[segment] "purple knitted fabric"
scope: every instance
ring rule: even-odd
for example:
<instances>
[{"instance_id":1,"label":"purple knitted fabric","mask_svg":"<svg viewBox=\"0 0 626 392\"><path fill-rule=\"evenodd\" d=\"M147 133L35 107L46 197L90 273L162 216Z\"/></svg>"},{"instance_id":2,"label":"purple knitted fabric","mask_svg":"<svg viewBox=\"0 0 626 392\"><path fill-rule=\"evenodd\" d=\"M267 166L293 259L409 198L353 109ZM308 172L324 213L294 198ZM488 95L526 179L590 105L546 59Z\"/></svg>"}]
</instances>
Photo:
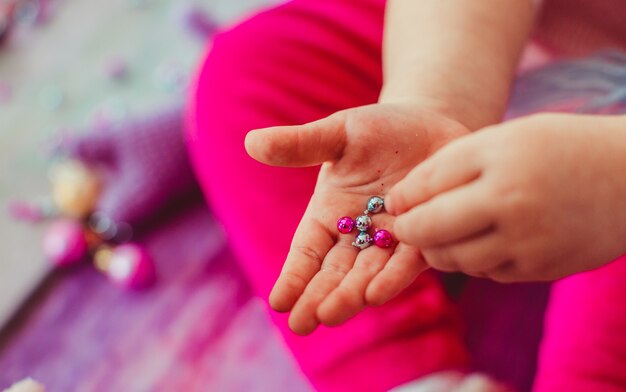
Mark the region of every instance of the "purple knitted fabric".
<instances>
[{"instance_id":1,"label":"purple knitted fabric","mask_svg":"<svg viewBox=\"0 0 626 392\"><path fill-rule=\"evenodd\" d=\"M104 190L97 208L115 221L137 225L145 219L167 207L169 203L174 202L194 192L197 186L188 161L182 133L182 110L178 107L161 111L145 118L132 120L105 130L94 130L71 140L63 146L61 152L95 166L101 171L105 184Z\"/></svg>"}]
</instances>

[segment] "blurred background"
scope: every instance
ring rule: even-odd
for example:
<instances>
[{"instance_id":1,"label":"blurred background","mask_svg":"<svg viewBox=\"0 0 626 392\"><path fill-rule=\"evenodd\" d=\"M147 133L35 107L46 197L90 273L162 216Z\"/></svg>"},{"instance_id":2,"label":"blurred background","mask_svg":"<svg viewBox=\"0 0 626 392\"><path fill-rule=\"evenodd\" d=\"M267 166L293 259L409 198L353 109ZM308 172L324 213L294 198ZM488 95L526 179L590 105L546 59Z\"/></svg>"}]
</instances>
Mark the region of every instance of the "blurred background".
<instances>
[{"instance_id":1,"label":"blurred background","mask_svg":"<svg viewBox=\"0 0 626 392\"><path fill-rule=\"evenodd\" d=\"M192 73L210 44L212 36L220 29L275 0L0 0L0 326L0 390L23 377L34 376L52 391L251 390L308 390L270 327L261 304L252 298L219 228L199 196L185 159L182 131L183 108ZM281 366L290 371L269 376L268 369ZM80 207L79 196L91 204Z\"/></svg>"},{"instance_id":2,"label":"blurred background","mask_svg":"<svg viewBox=\"0 0 626 392\"><path fill-rule=\"evenodd\" d=\"M281 0L0 0L0 391L23 378L32 377L46 385L47 391L311 391L269 320L265 303L253 296L221 228L201 196L187 158L184 135L185 104L194 76L215 35L230 25ZM544 283L510 286L474 279L465 286L459 304L468 326L467 342L477 368L523 390L530 390L549 287ZM580 62L558 64L523 75L513 91L509 118L543 110L574 112L623 112L623 85L624 55L608 52Z\"/></svg>"}]
</instances>

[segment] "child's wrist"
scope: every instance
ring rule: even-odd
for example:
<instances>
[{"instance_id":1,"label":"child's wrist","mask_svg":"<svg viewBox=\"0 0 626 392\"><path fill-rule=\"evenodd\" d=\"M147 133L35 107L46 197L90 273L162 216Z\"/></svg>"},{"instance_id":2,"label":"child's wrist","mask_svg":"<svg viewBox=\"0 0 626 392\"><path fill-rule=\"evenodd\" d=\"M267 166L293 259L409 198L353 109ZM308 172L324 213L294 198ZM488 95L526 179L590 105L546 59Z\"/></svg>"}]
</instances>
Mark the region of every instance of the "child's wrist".
<instances>
[{"instance_id":1,"label":"child's wrist","mask_svg":"<svg viewBox=\"0 0 626 392\"><path fill-rule=\"evenodd\" d=\"M383 104L386 103L401 103L414 105L416 107L438 113L443 116L448 118L455 119L459 117L458 114L448 100L442 99L434 96L414 94L405 94L401 92L391 92L383 88L379 97L378 102Z\"/></svg>"},{"instance_id":2,"label":"child's wrist","mask_svg":"<svg viewBox=\"0 0 626 392\"><path fill-rule=\"evenodd\" d=\"M395 88L387 85L382 87L378 102L381 103L412 103L419 107L433 111L462 124L471 131L499 122L503 114L504 109L499 107L491 108L475 108L467 99L451 96L442 96L434 94L421 94L405 91L407 88Z\"/></svg>"}]
</instances>

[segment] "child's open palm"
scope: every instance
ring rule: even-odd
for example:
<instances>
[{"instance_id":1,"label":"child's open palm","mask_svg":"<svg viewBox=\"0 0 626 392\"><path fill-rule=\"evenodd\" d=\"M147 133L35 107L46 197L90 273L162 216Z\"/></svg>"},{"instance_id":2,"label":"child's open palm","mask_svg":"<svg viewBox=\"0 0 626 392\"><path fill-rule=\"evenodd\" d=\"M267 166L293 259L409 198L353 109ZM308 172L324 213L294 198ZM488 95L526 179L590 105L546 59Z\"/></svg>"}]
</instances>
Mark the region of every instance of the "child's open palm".
<instances>
[{"instance_id":1,"label":"child's open palm","mask_svg":"<svg viewBox=\"0 0 626 392\"><path fill-rule=\"evenodd\" d=\"M361 251L351 245L356 234L340 234L336 227L338 218L348 215L354 218L364 212L369 196L385 195L388 189L403 178L413 167L449 141L468 132L465 127L434 110L415 103L389 103L371 105L338 112L324 119L303 126L277 127L249 132L245 146L253 158L273 166L301 167L322 164L314 193L296 232L281 274L270 296L270 304L277 311L291 311L289 322L293 331L300 334L309 334L321 323L328 325L338 325L362 310L367 304L382 304L408 286L426 266L417 248L401 243L384 250L373 246ZM375 228L391 229L394 217L383 212L372 216Z\"/></svg>"}]
</instances>

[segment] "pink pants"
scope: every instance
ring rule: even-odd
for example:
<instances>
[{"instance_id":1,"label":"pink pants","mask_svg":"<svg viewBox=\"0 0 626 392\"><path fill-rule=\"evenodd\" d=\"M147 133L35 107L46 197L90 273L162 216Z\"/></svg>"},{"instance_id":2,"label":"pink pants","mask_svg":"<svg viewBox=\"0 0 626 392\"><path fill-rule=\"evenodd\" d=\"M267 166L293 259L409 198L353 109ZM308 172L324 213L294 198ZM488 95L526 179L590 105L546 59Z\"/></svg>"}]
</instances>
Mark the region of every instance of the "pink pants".
<instances>
[{"instance_id":1,"label":"pink pants","mask_svg":"<svg viewBox=\"0 0 626 392\"><path fill-rule=\"evenodd\" d=\"M250 159L244 149L244 137L249 130L267 126L301 124L321 118L343 109L376 102L382 81L381 52L384 0L296 0L260 14L217 36L200 68L191 94L188 115L188 137L192 160L203 190L215 213L222 222L253 286L262 297L266 298L282 266L294 231L313 191L318 168L284 169L267 167ZM368 309L341 327L320 329L307 337L298 337L288 330L285 316L272 312L272 317L298 362L318 391L381 391L436 371L452 369L468 369L469 363L458 312L433 273L425 273L398 298L382 307ZM607 268L567 280L556 286L547 319L546 336L536 386L538 391L587 390L591 387L576 380L597 377L599 385L626 386L626 316L626 281L626 263L616 263ZM604 350L617 341L621 350ZM616 298L613 304L598 299ZM597 310L591 306L592 301L599 301ZM600 290L595 287L598 280L603 281Z\"/></svg>"}]
</instances>

